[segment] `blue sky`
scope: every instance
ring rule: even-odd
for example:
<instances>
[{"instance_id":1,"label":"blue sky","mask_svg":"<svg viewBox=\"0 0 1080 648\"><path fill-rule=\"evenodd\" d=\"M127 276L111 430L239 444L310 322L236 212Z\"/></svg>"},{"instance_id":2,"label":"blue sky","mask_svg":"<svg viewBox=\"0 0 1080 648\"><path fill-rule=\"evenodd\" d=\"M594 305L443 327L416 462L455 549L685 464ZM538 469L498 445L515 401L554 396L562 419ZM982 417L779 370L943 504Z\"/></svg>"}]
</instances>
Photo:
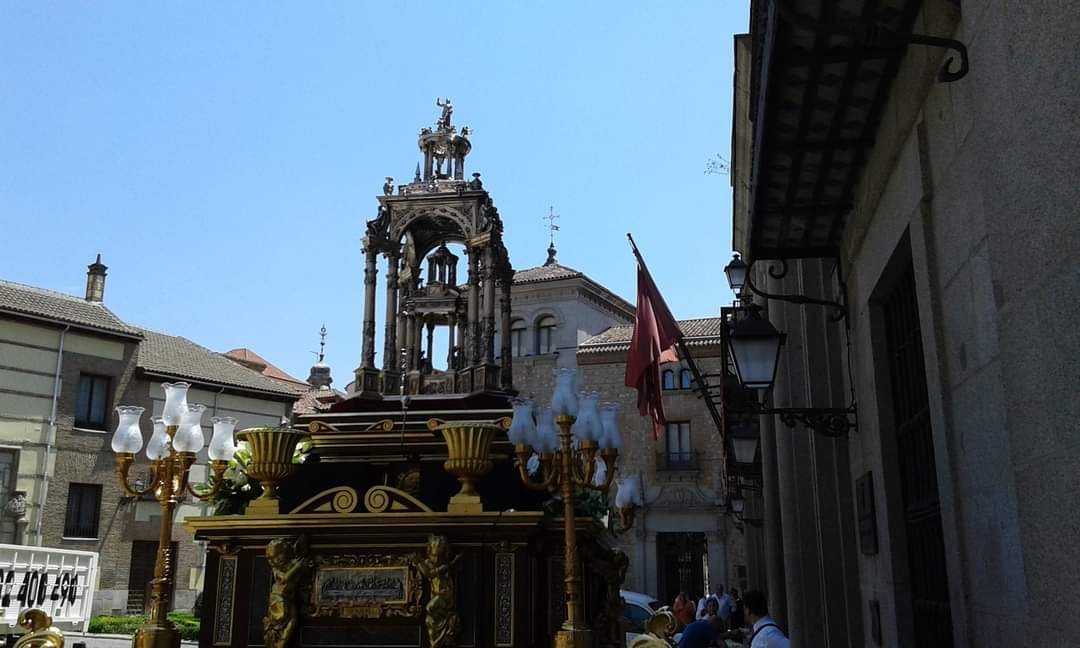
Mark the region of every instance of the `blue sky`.
<instances>
[{"instance_id":1,"label":"blue sky","mask_svg":"<svg viewBox=\"0 0 1080 648\"><path fill-rule=\"evenodd\" d=\"M292 3L2 3L0 15L0 278L82 295L87 265L99 251L109 268L105 303L128 322L187 337L217 351L246 345L301 379L307 376L323 321L329 330L327 349L338 387L344 387L360 357L363 222L373 217L384 176L408 180L418 160L416 133L437 118L436 96L453 98L455 123L474 128L467 172L480 171L503 217L512 264L519 269L541 264L546 256L548 205L559 214L558 258L633 302L636 274L624 233L633 232L672 311L681 318L713 315L730 297L720 269L729 258L731 201L728 177L704 174L706 162L718 152L729 158L733 34L746 30L748 1L715 0L708 2Z\"/></svg>"}]
</instances>

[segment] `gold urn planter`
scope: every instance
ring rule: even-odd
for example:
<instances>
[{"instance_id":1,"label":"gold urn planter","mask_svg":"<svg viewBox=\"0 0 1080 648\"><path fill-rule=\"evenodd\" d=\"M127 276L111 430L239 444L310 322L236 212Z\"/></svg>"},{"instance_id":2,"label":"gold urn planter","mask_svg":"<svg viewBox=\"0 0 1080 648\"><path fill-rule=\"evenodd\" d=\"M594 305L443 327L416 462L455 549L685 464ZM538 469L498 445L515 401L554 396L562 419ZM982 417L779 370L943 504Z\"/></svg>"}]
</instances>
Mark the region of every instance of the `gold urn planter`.
<instances>
[{"instance_id":1,"label":"gold urn planter","mask_svg":"<svg viewBox=\"0 0 1080 648\"><path fill-rule=\"evenodd\" d=\"M442 433L447 445L448 458L444 463L444 469L458 479L462 486L460 491L449 500L448 512L454 514L469 514L483 512L482 500L476 491L476 482L493 470L493 462L490 458L490 449L497 433L506 428L501 423L460 421L446 423L433 419L428 426Z\"/></svg>"},{"instance_id":2,"label":"gold urn planter","mask_svg":"<svg viewBox=\"0 0 1080 648\"><path fill-rule=\"evenodd\" d=\"M258 481L264 490L260 497L248 504L246 514L279 514L278 483L292 475L296 469L293 459L296 445L309 435L286 428L259 427L244 429L236 434L237 439L248 443L251 454L251 460L246 471L249 477Z\"/></svg>"}]
</instances>

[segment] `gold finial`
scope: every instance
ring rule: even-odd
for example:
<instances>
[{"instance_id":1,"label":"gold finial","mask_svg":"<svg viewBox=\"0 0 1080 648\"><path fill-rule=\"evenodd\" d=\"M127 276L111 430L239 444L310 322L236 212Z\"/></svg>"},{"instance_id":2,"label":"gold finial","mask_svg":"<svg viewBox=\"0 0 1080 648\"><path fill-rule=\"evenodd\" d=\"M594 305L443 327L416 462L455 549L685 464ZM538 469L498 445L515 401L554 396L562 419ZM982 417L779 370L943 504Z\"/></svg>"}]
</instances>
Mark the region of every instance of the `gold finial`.
<instances>
[{"instance_id":1,"label":"gold finial","mask_svg":"<svg viewBox=\"0 0 1080 648\"><path fill-rule=\"evenodd\" d=\"M62 631L52 625L52 618L47 613L40 609L28 609L20 613L18 620L19 625L27 629L26 633L15 642L15 648L63 648L65 640Z\"/></svg>"}]
</instances>

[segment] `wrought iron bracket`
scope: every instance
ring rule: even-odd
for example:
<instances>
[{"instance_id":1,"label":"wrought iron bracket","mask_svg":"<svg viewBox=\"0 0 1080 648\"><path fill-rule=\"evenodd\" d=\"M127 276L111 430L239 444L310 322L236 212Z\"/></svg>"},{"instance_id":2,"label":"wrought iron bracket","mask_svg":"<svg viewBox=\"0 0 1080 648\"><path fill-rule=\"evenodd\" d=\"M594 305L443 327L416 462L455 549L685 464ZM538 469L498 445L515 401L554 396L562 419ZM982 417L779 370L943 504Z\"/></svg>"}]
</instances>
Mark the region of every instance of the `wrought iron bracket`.
<instances>
[{"instance_id":1,"label":"wrought iron bracket","mask_svg":"<svg viewBox=\"0 0 1080 648\"><path fill-rule=\"evenodd\" d=\"M755 286L752 279L752 268L756 261L752 261L747 268L745 286L753 293L769 300L775 300L802 305L806 304L826 306L835 310L830 317L830 321L839 322L847 317L847 308L846 303L842 302L809 297L804 295L770 293ZM774 264L768 268L769 275L774 279L781 279L788 274L788 265L787 260L781 258L779 268Z\"/></svg>"},{"instance_id":2,"label":"wrought iron bracket","mask_svg":"<svg viewBox=\"0 0 1080 648\"><path fill-rule=\"evenodd\" d=\"M727 408L731 411L755 413L761 415L776 415L788 428L795 428L797 424L802 424L807 428L826 437L837 438L845 437L852 431L857 429L857 409L854 403L846 408L766 408L759 403L743 409Z\"/></svg>"}]
</instances>

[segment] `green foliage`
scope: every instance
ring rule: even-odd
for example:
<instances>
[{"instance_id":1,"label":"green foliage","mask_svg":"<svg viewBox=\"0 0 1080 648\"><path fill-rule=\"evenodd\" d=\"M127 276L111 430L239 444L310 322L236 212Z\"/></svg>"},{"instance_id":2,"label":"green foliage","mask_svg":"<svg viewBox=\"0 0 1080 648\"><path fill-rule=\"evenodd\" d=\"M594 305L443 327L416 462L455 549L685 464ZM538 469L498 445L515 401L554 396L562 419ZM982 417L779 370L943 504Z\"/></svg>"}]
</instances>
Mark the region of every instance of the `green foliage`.
<instances>
[{"instance_id":1,"label":"green foliage","mask_svg":"<svg viewBox=\"0 0 1080 648\"><path fill-rule=\"evenodd\" d=\"M598 491L576 488L574 496L574 508L576 517L592 517L598 524L605 525L608 512L608 500L606 495ZM563 503L561 497L548 499L544 502L543 507L546 514L555 516L563 514Z\"/></svg>"},{"instance_id":2,"label":"green foliage","mask_svg":"<svg viewBox=\"0 0 1080 648\"><path fill-rule=\"evenodd\" d=\"M251 452L246 443L241 442L234 457L229 462L223 476L223 483L221 488L211 501L215 504L214 515L237 515L243 513L248 503L261 495L263 490L258 481L248 476L248 468L251 462ZM297 444L292 460L294 464L302 464L311 446L310 441L305 441ZM213 487L212 476L208 486Z\"/></svg>"},{"instance_id":3,"label":"green foliage","mask_svg":"<svg viewBox=\"0 0 1080 648\"><path fill-rule=\"evenodd\" d=\"M118 616L108 615L101 615L90 618L88 628L88 633L133 635L137 629L148 621L148 617L143 615ZM201 621L189 613L175 612L169 614L168 618L176 625L182 640L197 641Z\"/></svg>"}]
</instances>

